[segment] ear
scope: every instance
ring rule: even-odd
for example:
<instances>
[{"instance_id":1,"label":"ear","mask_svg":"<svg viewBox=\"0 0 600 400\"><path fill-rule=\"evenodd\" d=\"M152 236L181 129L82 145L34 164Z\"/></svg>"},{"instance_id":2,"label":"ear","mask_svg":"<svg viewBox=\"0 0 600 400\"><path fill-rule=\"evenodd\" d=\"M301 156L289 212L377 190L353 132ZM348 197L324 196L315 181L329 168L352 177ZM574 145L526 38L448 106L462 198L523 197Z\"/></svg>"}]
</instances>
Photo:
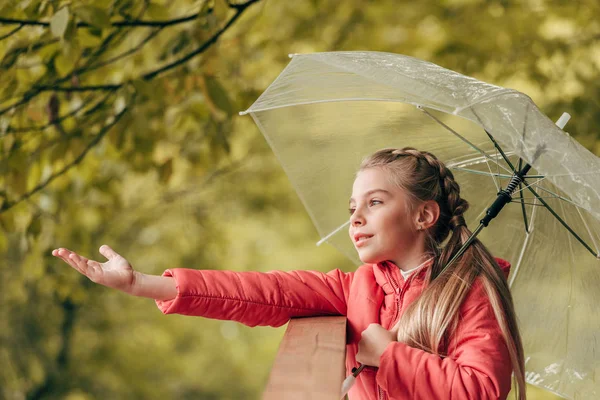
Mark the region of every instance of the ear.
<instances>
[{"instance_id":1,"label":"ear","mask_svg":"<svg viewBox=\"0 0 600 400\"><path fill-rule=\"evenodd\" d=\"M440 213L440 209L438 203L433 200L429 200L420 204L417 210L415 218L416 226L421 226L424 230L428 229L436 223L439 217Z\"/></svg>"}]
</instances>

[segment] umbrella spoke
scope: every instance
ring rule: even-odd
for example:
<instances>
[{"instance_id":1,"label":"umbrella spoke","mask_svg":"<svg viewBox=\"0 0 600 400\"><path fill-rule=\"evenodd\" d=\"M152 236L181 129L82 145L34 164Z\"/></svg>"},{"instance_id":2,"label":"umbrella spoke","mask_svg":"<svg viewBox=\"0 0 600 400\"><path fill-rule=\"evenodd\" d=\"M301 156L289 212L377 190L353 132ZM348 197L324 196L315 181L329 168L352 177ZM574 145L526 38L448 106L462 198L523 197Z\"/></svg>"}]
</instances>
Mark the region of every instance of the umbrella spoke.
<instances>
[{"instance_id":1,"label":"umbrella spoke","mask_svg":"<svg viewBox=\"0 0 600 400\"><path fill-rule=\"evenodd\" d=\"M490 172L475 170L467 168L457 167L449 167L450 169L455 170L467 172L475 174L488 176L492 177L496 177L509 179L513 176L512 175L506 174L501 174L495 173L491 171Z\"/></svg>"},{"instance_id":2,"label":"umbrella spoke","mask_svg":"<svg viewBox=\"0 0 600 400\"><path fill-rule=\"evenodd\" d=\"M540 198L554 198L562 200L569 203L574 206L578 208L578 209L581 208L585 210L585 208L575 203L571 200L557 194L552 191L534 183L530 186L535 186L536 188L545 192L551 195L550 197L546 196L540 196Z\"/></svg>"},{"instance_id":3,"label":"umbrella spoke","mask_svg":"<svg viewBox=\"0 0 600 400\"><path fill-rule=\"evenodd\" d=\"M449 169L455 170L473 173L476 174L502 178L508 179L512 178L512 175L506 174L490 173L483 171L470 169L468 168L453 166L448 166ZM545 176L539 175L527 175L527 178L535 178L540 179L545 178Z\"/></svg>"},{"instance_id":4,"label":"umbrella spoke","mask_svg":"<svg viewBox=\"0 0 600 400\"><path fill-rule=\"evenodd\" d=\"M529 233L529 229L528 225L526 208L525 206L524 197L522 192L523 188L522 183L519 183L519 192L522 211L525 228L526 233ZM518 167L520 171L522 167L522 158L519 158Z\"/></svg>"},{"instance_id":5,"label":"umbrella spoke","mask_svg":"<svg viewBox=\"0 0 600 400\"><path fill-rule=\"evenodd\" d=\"M496 161L484 151L454 130L436 117L430 113L424 108L421 105L416 107L423 112L451 133L478 152L488 160L495 163ZM504 170L510 173L514 173L514 170L510 170L503 166L501 166Z\"/></svg>"},{"instance_id":6,"label":"umbrella spoke","mask_svg":"<svg viewBox=\"0 0 600 400\"><path fill-rule=\"evenodd\" d=\"M530 220L528 225L530 229L525 233L525 239L523 242L519 256L515 266L514 271L509 282L509 287L511 287L515 279L518 274L528 243L534 228L534 216L535 218L537 208L533 207ZM534 202L537 202L537 199L534 199Z\"/></svg>"},{"instance_id":7,"label":"umbrella spoke","mask_svg":"<svg viewBox=\"0 0 600 400\"><path fill-rule=\"evenodd\" d=\"M532 193L546 208L570 233L592 254L596 257L600 259L600 255L594 252L592 248L582 239L573 230L554 210L544 199L539 196L531 186L530 184L525 187L532 192Z\"/></svg>"},{"instance_id":8,"label":"umbrella spoke","mask_svg":"<svg viewBox=\"0 0 600 400\"><path fill-rule=\"evenodd\" d=\"M514 203L518 203L526 205L537 206L544 206L541 204L537 204L529 202L527 202L520 200L512 200L509 202ZM526 217L526 214L525 215Z\"/></svg>"},{"instance_id":9,"label":"umbrella spoke","mask_svg":"<svg viewBox=\"0 0 600 400\"><path fill-rule=\"evenodd\" d=\"M486 157L478 156L461 161L459 158L451 159L444 161L448 167L459 166L457 165L464 166L468 166L480 164L483 162L487 162ZM491 155L487 157L496 164L501 157L496 155L494 160ZM507 169L505 170L512 174L513 172ZM515 153L510 152L508 154L512 155Z\"/></svg>"},{"instance_id":10,"label":"umbrella spoke","mask_svg":"<svg viewBox=\"0 0 600 400\"><path fill-rule=\"evenodd\" d=\"M326 241L331 237L337 233L351 222L348 220L327 235L316 243L317 246L319 246Z\"/></svg>"},{"instance_id":11,"label":"umbrella spoke","mask_svg":"<svg viewBox=\"0 0 600 400\"><path fill-rule=\"evenodd\" d=\"M600 174L600 171L593 171L591 172L574 173L558 174L549 174L544 176L549 177L559 177L566 176L573 177L585 175L596 175ZM529 176L528 174L528 177L535 177L533 176Z\"/></svg>"},{"instance_id":12,"label":"umbrella spoke","mask_svg":"<svg viewBox=\"0 0 600 400\"><path fill-rule=\"evenodd\" d=\"M590 229L586 220L581 213L580 209L577 207L575 208L589 235L593 245L597 253L597 256L600 256L600 250L596 241Z\"/></svg>"},{"instance_id":13,"label":"umbrella spoke","mask_svg":"<svg viewBox=\"0 0 600 400\"><path fill-rule=\"evenodd\" d=\"M541 177L541 178L532 183L528 184L526 184L526 186L518 190L516 190L512 193L520 193L523 189L528 188L529 188L532 186L534 186L543 190L541 187L542 186L537 185L537 184L545 179L545 177ZM527 178L530 178L530 176L527 176ZM554 196L552 197L557 197L555 196ZM523 182L525 182L524 180Z\"/></svg>"},{"instance_id":14,"label":"umbrella spoke","mask_svg":"<svg viewBox=\"0 0 600 400\"><path fill-rule=\"evenodd\" d=\"M496 173L499 174L500 172L498 163L496 163ZM498 159L498 152L496 148L495 154L495 158ZM501 190L501 186L499 185L497 185L497 191L499 192ZM491 168L490 171L491 173ZM488 167L489 169L489 166ZM499 179L498 180L499 182Z\"/></svg>"},{"instance_id":15,"label":"umbrella spoke","mask_svg":"<svg viewBox=\"0 0 600 400\"><path fill-rule=\"evenodd\" d=\"M504 152L498 144L493 137L488 131L484 129L485 132L494 145L498 152L499 151L502 156L502 157L507 164L513 172L517 172L505 153ZM472 109L473 113L477 116L478 120L480 118L476 115ZM481 124L481 120L479 120L480 122Z\"/></svg>"}]
</instances>

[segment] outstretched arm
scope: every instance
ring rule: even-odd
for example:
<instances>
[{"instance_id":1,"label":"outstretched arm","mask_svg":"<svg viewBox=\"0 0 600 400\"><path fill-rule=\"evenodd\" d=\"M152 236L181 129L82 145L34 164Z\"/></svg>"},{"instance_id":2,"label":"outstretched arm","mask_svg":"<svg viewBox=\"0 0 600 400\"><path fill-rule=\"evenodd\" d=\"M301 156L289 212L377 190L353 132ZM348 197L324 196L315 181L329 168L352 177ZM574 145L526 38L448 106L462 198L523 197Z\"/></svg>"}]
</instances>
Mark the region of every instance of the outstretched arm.
<instances>
[{"instance_id":1,"label":"outstretched arm","mask_svg":"<svg viewBox=\"0 0 600 400\"><path fill-rule=\"evenodd\" d=\"M353 274L335 270L328 273L313 271L305 271L240 272L212 270L172 269L165 271L162 276L149 275L134 271L130 263L108 246L102 245L99 252L109 260L103 263L89 259L67 249L61 248L53 250L52 254L61 259L94 282L132 295L155 299L158 306L165 314L176 313L218 319L234 320L250 326L262 325L281 326L293 317L325 315L346 315L347 298Z\"/></svg>"},{"instance_id":2,"label":"outstretched arm","mask_svg":"<svg viewBox=\"0 0 600 400\"><path fill-rule=\"evenodd\" d=\"M218 319L238 321L249 326L263 325L280 326L286 323L290 318L323 315L346 315L347 300L352 274L335 270L325 273L314 271L301 271L241 272L213 270L172 269L167 271L162 275L174 277L177 283L177 297L169 301L157 301L158 307L166 314L174 313Z\"/></svg>"}]
</instances>

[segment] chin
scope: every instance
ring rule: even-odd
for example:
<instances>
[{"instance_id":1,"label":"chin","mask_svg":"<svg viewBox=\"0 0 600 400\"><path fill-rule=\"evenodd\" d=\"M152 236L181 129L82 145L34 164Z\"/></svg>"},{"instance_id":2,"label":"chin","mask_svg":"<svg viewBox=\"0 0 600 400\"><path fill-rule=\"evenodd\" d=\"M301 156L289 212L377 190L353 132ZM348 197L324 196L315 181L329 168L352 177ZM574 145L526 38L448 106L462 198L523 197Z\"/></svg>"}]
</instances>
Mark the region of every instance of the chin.
<instances>
[{"instance_id":1,"label":"chin","mask_svg":"<svg viewBox=\"0 0 600 400\"><path fill-rule=\"evenodd\" d=\"M363 263L368 264L376 264L385 260L386 258L380 255L376 254L366 253L366 252L362 254L359 252L359 258Z\"/></svg>"}]
</instances>

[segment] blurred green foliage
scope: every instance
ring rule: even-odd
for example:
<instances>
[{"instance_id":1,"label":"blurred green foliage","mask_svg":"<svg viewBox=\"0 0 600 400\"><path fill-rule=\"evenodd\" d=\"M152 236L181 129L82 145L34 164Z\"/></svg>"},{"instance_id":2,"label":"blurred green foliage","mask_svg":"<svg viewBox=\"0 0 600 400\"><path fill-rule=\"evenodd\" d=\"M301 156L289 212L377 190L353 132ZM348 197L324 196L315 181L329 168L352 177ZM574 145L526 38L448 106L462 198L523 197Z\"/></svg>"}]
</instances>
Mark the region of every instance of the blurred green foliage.
<instances>
[{"instance_id":1,"label":"blurred green foliage","mask_svg":"<svg viewBox=\"0 0 600 400\"><path fill-rule=\"evenodd\" d=\"M160 274L167 268L178 267L268 271L274 269L354 269L343 257L327 246L315 248L316 233L276 160L250 118L236 115L251 104L286 65L288 53L340 50L380 50L411 55L480 79L527 93L554 120L565 110L574 116L566 130L596 154L600 154L600 87L597 79L600 62L599 2L455 0L416 2L312 1L82 0L31 0L0 5L0 280L0 397L8 399L259 399L284 329L248 328L231 322L162 315L149 300L133 298L95 285L49 254L53 248L66 247L98 260L100 244L109 244L142 272ZM530 399L555 398L531 386Z\"/></svg>"}]
</instances>

